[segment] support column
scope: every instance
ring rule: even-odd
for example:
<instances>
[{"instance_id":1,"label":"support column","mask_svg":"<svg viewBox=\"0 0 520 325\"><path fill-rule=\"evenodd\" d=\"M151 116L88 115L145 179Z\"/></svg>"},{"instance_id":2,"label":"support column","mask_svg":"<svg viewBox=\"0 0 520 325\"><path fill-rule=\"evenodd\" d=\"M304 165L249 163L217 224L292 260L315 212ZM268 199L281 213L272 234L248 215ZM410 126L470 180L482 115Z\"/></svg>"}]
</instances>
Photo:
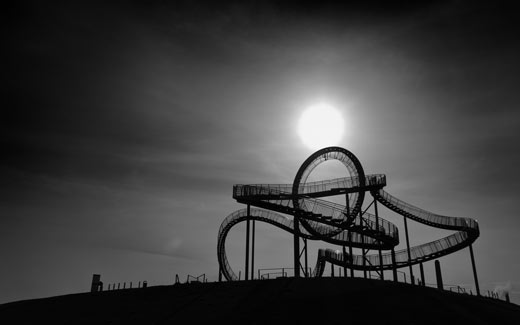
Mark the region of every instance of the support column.
<instances>
[{"instance_id":1,"label":"support column","mask_svg":"<svg viewBox=\"0 0 520 325\"><path fill-rule=\"evenodd\" d=\"M362 255L363 269L363 275L365 279L367 278L366 263L366 253L364 248L361 248ZM359 213L360 221L359 223L362 228L363 226L362 215L361 208ZM364 235L361 236L362 242L362 246L364 246Z\"/></svg>"},{"instance_id":2,"label":"support column","mask_svg":"<svg viewBox=\"0 0 520 325\"><path fill-rule=\"evenodd\" d=\"M299 257L300 259L299 236L299 221L298 217L294 216L293 222L294 226L294 273L294 277L300 277L300 262Z\"/></svg>"},{"instance_id":3,"label":"support column","mask_svg":"<svg viewBox=\"0 0 520 325\"><path fill-rule=\"evenodd\" d=\"M478 280L477 275L475 262L474 257L473 248L472 250L472 245L469 246L471 259L472 265L474 278L476 291L478 296L480 296L480 293Z\"/></svg>"},{"instance_id":4,"label":"support column","mask_svg":"<svg viewBox=\"0 0 520 325\"><path fill-rule=\"evenodd\" d=\"M346 201L347 217L347 219L350 219L350 204L349 195L347 192L345 196ZM350 228L348 231L349 251L350 256L352 257L352 247L351 240L352 238ZM353 265L351 265L350 272L350 276L353 277ZM345 268L344 272L345 277L347 277L346 269ZM349 226L351 226L354 224L349 222ZM355 222L355 219L352 221Z\"/></svg>"},{"instance_id":5,"label":"support column","mask_svg":"<svg viewBox=\"0 0 520 325\"><path fill-rule=\"evenodd\" d=\"M252 220L252 236L251 247L252 245L251 252L251 280L255 279L254 278L254 264L255 246L255 220Z\"/></svg>"},{"instance_id":6,"label":"support column","mask_svg":"<svg viewBox=\"0 0 520 325\"><path fill-rule=\"evenodd\" d=\"M335 277L334 272L334 264L331 263L331 277Z\"/></svg>"},{"instance_id":7,"label":"support column","mask_svg":"<svg viewBox=\"0 0 520 325\"><path fill-rule=\"evenodd\" d=\"M396 261L395 250L396 249L392 248L391 253L392 260L392 264L393 278L394 282L398 282L397 272Z\"/></svg>"},{"instance_id":8,"label":"support column","mask_svg":"<svg viewBox=\"0 0 520 325\"><path fill-rule=\"evenodd\" d=\"M362 248L363 265L364 269L363 274L364 278L367 279L366 260L366 253L365 249Z\"/></svg>"},{"instance_id":9,"label":"support column","mask_svg":"<svg viewBox=\"0 0 520 325\"><path fill-rule=\"evenodd\" d=\"M411 257L410 247L408 230L407 223L407 219L404 215L403 217L404 219L405 231L407 247L408 261L410 263L411 263ZM409 267L411 282L413 284L415 284L413 273L413 269L411 264L409 266Z\"/></svg>"},{"instance_id":10,"label":"support column","mask_svg":"<svg viewBox=\"0 0 520 325\"><path fill-rule=\"evenodd\" d=\"M246 222L246 248L245 267L245 278L246 282L248 280L249 272L249 255L250 229L250 220L248 219ZM250 215L250 206L248 203L247 208L247 216L249 217Z\"/></svg>"},{"instance_id":11,"label":"support column","mask_svg":"<svg viewBox=\"0 0 520 325\"><path fill-rule=\"evenodd\" d=\"M382 258L382 252L380 248L379 251L379 256L380 268L381 280L384 280L383 261ZM374 199L374 207L376 219L376 230L379 231L379 219L378 215L377 202L375 198ZM379 241L379 244L381 244L381 241Z\"/></svg>"},{"instance_id":12,"label":"support column","mask_svg":"<svg viewBox=\"0 0 520 325\"><path fill-rule=\"evenodd\" d=\"M305 270L304 275L305 277L309 277L308 264L308 254L307 239L305 238L302 240L304 241L305 263Z\"/></svg>"},{"instance_id":13,"label":"support column","mask_svg":"<svg viewBox=\"0 0 520 325\"><path fill-rule=\"evenodd\" d=\"M348 277L347 270L347 265L346 267L347 260L347 256L346 247L347 246L343 245L343 262L345 263L343 267L343 275L345 278Z\"/></svg>"},{"instance_id":14,"label":"support column","mask_svg":"<svg viewBox=\"0 0 520 325\"><path fill-rule=\"evenodd\" d=\"M441 270L440 263L437 259L435 262L436 277L437 281L437 288L441 290L443 290L443 284Z\"/></svg>"},{"instance_id":15,"label":"support column","mask_svg":"<svg viewBox=\"0 0 520 325\"><path fill-rule=\"evenodd\" d=\"M353 265L351 265L350 272L350 277L352 277L353 279L354 275L354 270ZM349 253L352 258L353 256L353 250L352 246L349 246Z\"/></svg>"},{"instance_id":16,"label":"support column","mask_svg":"<svg viewBox=\"0 0 520 325\"><path fill-rule=\"evenodd\" d=\"M419 265L420 267L421 281L423 286L425 286L425 280L424 271L423 264L422 261Z\"/></svg>"}]
</instances>

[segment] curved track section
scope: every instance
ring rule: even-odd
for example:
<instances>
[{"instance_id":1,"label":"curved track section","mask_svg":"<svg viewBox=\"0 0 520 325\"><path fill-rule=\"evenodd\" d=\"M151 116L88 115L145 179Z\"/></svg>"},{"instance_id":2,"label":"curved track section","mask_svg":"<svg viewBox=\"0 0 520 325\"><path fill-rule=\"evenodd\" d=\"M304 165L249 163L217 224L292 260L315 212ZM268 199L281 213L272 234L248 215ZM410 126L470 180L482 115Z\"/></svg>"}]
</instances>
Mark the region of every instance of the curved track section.
<instances>
[{"instance_id":1,"label":"curved track section","mask_svg":"<svg viewBox=\"0 0 520 325\"><path fill-rule=\"evenodd\" d=\"M399 268L424 262L438 258L455 252L471 245L479 236L479 227L477 221L469 218L452 217L435 214L419 208L398 199L381 190L372 194L376 200L395 212L405 217L426 225L436 228L459 231L451 235L432 242L427 243L416 246L410 248L411 259L409 261L407 249L403 249L395 252L395 259L396 263L395 268ZM347 266L359 270L390 270L394 268L391 253L383 253L381 262L378 254L371 254L366 256L354 255L351 258L351 263ZM333 264L342 264L343 258L337 254L330 257L326 260ZM328 249L329 253L335 252Z\"/></svg>"},{"instance_id":2,"label":"curved track section","mask_svg":"<svg viewBox=\"0 0 520 325\"><path fill-rule=\"evenodd\" d=\"M253 220L268 223L291 233L294 233L294 225L293 220L281 214L259 209L250 209L251 216L247 216L247 209L242 209L234 212L227 217L223 222L219 230L217 246L218 260L224 277L229 281L239 280L238 277L232 269L227 258L225 247L225 242L228 234L232 227L242 222L249 220ZM318 259L317 264L314 270L314 276L321 276L323 272L327 254L323 251L318 254ZM301 237L313 240L317 239L316 238L305 232L300 233Z\"/></svg>"},{"instance_id":3,"label":"curved track section","mask_svg":"<svg viewBox=\"0 0 520 325\"><path fill-rule=\"evenodd\" d=\"M388 251L399 245L399 236L397 226L380 217L361 210L366 191L370 192L373 198L389 209L403 216L428 226L457 232L447 237L410 248L410 260L407 249L396 251L394 261L391 252L377 254L344 256L341 252L329 249L320 249L314 276L321 276L326 262L359 270L390 270L431 260L454 252L472 244L479 236L479 225L474 219L444 216L432 213L395 198L382 189L386 184L386 176L381 174L366 175L358 159L348 150L337 147L329 147L317 151L304 162L298 171L293 184L269 184L237 185L233 186L233 196L238 202L258 207L263 209L251 209L252 213L248 217L246 209L238 210L227 217L220 227L217 247L218 259L222 272L228 281L239 279L229 265L225 251L225 240L230 229L238 223L248 220L256 220L268 223L294 234L294 218L298 219L304 228L300 230L300 237L312 240L320 240L341 246ZM309 175L319 164L328 160L339 160L347 169L349 177L313 182L306 182ZM322 199L323 197L345 194L345 205L330 202Z\"/></svg>"},{"instance_id":4,"label":"curved track section","mask_svg":"<svg viewBox=\"0 0 520 325\"><path fill-rule=\"evenodd\" d=\"M381 249L390 249L399 243L398 230L396 226L384 219L379 217L376 221L376 215L365 212L361 218L360 213L354 215L347 213L347 206L312 197L315 196L321 197L345 188L356 182L349 178L341 178L322 182L310 183L300 187L306 194L297 196L301 206L295 208L292 194L287 192L288 185L280 184L234 185L234 196L239 202L278 212L297 216L311 226L304 229L318 239L337 245L347 245L358 248ZM381 185L385 178L380 175L369 175L365 178L373 184Z\"/></svg>"}]
</instances>

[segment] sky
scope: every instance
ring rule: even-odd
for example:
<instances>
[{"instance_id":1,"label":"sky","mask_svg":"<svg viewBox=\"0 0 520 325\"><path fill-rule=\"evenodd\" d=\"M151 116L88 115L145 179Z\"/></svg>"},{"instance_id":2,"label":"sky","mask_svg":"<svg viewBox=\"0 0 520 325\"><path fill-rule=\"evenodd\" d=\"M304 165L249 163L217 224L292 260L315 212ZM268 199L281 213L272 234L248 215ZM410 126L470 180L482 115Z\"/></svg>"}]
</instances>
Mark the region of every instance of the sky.
<instances>
[{"instance_id":1,"label":"sky","mask_svg":"<svg viewBox=\"0 0 520 325\"><path fill-rule=\"evenodd\" d=\"M232 199L233 183L291 183L301 163L314 151L304 145L297 132L298 119L311 104L324 101L339 110L344 119L344 135L339 144L356 154L366 173L386 173L389 193L409 203L440 214L478 219L481 235L473 245L481 291L508 288L515 303L520 303L520 267L517 211L520 156L520 100L517 89L520 82L520 30L512 4L454 1L390 4L356 1L343 3L254 1L218 3L154 1L104 4L19 2L4 9L4 102L1 115L0 206L0 303L88 291L93 273L99 273L104 284L145 281L152 285L172 284L176 277L205 274L210 282L218 279L216 248L219 225L229 213L244 207ZM267 224L256 227L255 267L264 268L292 266L292 236ZM471 287L473 283L469 253L466 249L440 259L445 283ZM229 259L237 272L244 267L245 229L241 224L233 229L227 243ZM446 236L450 233L410 222L410 241L414 245ZM380 215L396 224L404 235L402 218L383 208ZM314 176L344 177L341 170L332 167ZM427 283L435 283L433 261L425 264ZM313 242L311 256L324 245Z\"/></svg>"}]
</instances>

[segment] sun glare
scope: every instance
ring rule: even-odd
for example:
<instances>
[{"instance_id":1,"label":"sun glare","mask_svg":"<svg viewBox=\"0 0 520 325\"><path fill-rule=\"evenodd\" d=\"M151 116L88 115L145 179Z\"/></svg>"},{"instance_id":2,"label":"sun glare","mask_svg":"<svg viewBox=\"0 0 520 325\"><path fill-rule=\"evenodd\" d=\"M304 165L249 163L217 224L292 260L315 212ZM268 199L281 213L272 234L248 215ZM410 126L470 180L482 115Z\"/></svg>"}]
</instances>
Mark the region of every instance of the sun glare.
<instances>
[{"instance_id":1,"label":"sun glare","mask_svg":"<svg viewBox=\"0 0 520 325\"><path fill-rule=\"evenodd\" d=\"M319 149L328 146L337 145L342 138L344 125L342 116L336 109L329 105L324 103L310 106L302 115L299 121L298 129L298 133L305 145L311 149Z\"/></svg>"}]
</instances>

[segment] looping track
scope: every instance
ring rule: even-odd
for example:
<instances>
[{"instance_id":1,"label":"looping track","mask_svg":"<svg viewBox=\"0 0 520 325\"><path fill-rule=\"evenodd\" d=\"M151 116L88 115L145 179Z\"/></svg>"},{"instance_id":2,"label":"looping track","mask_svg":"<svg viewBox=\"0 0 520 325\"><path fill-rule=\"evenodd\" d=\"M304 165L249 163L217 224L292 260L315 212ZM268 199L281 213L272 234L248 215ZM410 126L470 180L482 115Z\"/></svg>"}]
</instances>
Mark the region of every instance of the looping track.
<instances>
[{"instance_id":1,"label":"looping track","mask_svg":"<svg viewBox=\"0 0 520 325\"><path fill-rule=\"evenodd\" d=\"M326 262L358 270L390 270L428 261L455 252L472 244L479 236L479 225L474 219L438 215L419 208L393 197L382 189L386 184L386 176L381 174L366 175L358 159L348 150L338 147L329 147L320 150L312 155L302 164L292 184L271 184L237 185L233 186L233 196L238 202L257 207L262 209L251 209L248 217L246 209L235 211L224 220L218 232L217 254L220 267L227 281L238 280L229 263L225 251L225 241L228 233L233 226L243 221L252 220L266 222L294 234L294 218L298 218L303 228L299 232L299 236L311 240L319 240L342 246L389 251L399 244L399 236L397 227L386 220L362 210L365 192L370 192L375 201L379 202L391 210L405 217L426 225L437 228L458 231L447 237L410 248L410 259L406 249L395 252L395 264L390 253L364 255L351 255L328 249L319 249L317 265L314 269L314 276L321 276ZM349 177L313 182L306 182L307 178L317 165L330 159L340 161L348 169ZM344 205L326 201L321 198L345 193L347 199Z\"/></svg>"}]
</instances>

